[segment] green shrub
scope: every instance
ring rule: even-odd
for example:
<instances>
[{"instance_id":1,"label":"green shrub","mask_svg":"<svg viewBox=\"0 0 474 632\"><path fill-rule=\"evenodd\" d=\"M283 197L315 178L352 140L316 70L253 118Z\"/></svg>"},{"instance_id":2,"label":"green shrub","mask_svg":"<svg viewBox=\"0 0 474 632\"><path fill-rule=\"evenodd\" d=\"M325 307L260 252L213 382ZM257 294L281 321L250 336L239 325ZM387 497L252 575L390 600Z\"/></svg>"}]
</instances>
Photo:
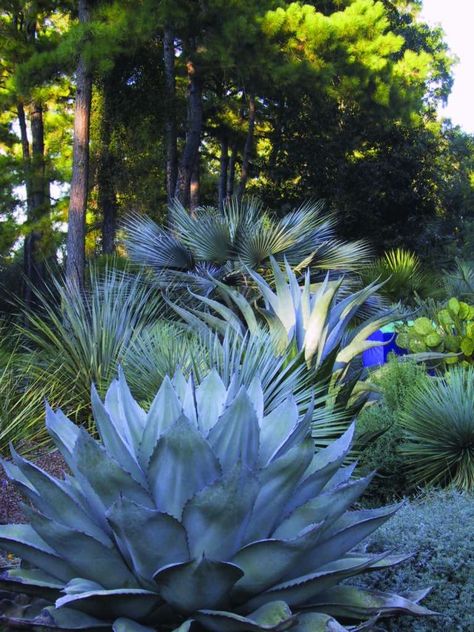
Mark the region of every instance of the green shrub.
<instances>
[{"instance_id":1,"label":"green shrub","mask_svg":"<svg viewBox=\"0 0 474 632\"><path fill-rule=\"evenodd\" d=\"M357 584L373 589L397 591L408 585L418 588L433 586L425 602L432 610L442 613L442 617L426 620L402 619L385 623L385 629L395 632L467 632L474 629L474 575L471 570L474 557L474 540L472 531L474 523L474 496L452 490L432 492L422 498L408 503L387 523L373 535L366 549L372 553L392 548L415 554L411 560L395 569L388 577L378 573L364 576L362 581L358 580Z\"/></svg>"},{"instance_id":2,"label":"green shrub","mask_svg":"<svg viewBox=\"0 0 474 632\"><path fill-rule=\"evenodd\" d=\"M381 391L381 399L363 410L357 420L358 436L376 436L383 433L369 444L360 455L359 466L362 472L367 473L376 469L377 473L369 491L370 496L366 498L366 502L373 503L402 497L408 493L409 485L402 456L398 451L403 439L403 430L399 422L401 413L406 407L411 390L417 385L426 383L428 379L424 368L412 362L401 362L393 358L389 362L374 373L370 380Z\"/></svg>"},{"instance_id":3,"label":"green shrub","mask_svg":"<svg viewBox=\"0 0 474 632\"><path fill-rule=\"evenodd\" d=\"M401 411L400 422L406 438L400 447L400 453L410 471L410 479L417 484L452 484L461 489L474 491L474 367L464 367L460 366L453 369L443 377L436 377L415 385L410 391L407 406Z\"/></svg>"},{"instance_id":4,"label":"green shrub","mask_svg":"<svg viewBox=\"0 0 474 632\"><path fill-rule=\"evenodd\" d=\"M421 316L409 324L405 324L400 327L396 341L399 347L406 349L413 353L437 352L458 355L447 357L444 362L448 365L460 363L465 364L474 362L474 307L453 297L443 306L434 313Z\"/></svg>"},{"instance_id":5,"label":"green shrub","mask_svg":"<svg viewBox=\"0 0 474 632\"><path fill-rule=\"evenodd\" d=\"M378 281L383 281L385 285L380 289L380 293L394 303L401 301L405 303L413 300L415 293L425 295L427 292L428 280L421 267L421 263L416 254L402 248L398 248L384 252L384 255L362 269L361 275L365 285Z\"/></svg>"}]
</instances>

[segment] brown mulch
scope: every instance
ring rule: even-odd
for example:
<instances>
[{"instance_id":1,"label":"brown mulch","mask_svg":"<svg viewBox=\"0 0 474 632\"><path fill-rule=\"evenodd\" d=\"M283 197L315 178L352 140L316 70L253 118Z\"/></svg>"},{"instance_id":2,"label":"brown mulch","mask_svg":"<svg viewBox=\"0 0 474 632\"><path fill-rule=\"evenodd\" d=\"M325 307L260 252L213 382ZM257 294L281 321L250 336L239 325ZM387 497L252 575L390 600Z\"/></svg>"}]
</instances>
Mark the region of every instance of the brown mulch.
<instances>
[{"instance_id":1,"label":"brown mulch","mask_svg":"<svg viewBox=\"0 0 474 632\"><path fill-rule=\"evenodd\" d=\"M21 503L25 501L12 482L10 482L4 471L0 463L0 524L17 523L26 522L21 507ZM51 451L53 452L40 453L27 458L49 474L58 478L63 478L64 471L67 471L67 467L61 455L58 451ZM6 564L6 559L0 550L0 567Z\"/></svg>"}]
</instances>

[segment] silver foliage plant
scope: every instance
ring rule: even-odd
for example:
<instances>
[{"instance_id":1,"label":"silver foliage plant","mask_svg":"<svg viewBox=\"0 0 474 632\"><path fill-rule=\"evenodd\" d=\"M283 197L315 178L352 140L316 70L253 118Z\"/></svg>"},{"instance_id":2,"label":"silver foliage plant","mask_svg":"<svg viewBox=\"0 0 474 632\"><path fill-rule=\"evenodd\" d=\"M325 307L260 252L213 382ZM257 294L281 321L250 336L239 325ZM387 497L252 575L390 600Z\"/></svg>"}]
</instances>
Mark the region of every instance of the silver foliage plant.
<instances>
[{"instance_id":1,"label":"silver foliage plant","mask_svg":"<svg viewBox=\"0 0 474 632\"><path fill-rule=\"evenodd\" d=\"M0 525L0 547L24 560L20 566L8 569L1 577L1 587L35 596L31 606L15 617L3 609L3 621L68 629L111 628L116 632L145 632L149 630L208 630L212 632L255 632L292 630L296 632L359 630L371 628L378 617L402 613L422 616L431 612L418 604L427 591L400 596L353 587L339 582L360 573L383 569L403 561L403 556L354 552L355 547L396 511L397 507L353 511L349 509L368 485L372 476L352 481L353 466L341 466L353 440L353 426L330 446L315 453L310 431L311 411L301 416L291 394L266 415L261 380L256 376L248 386L240 386L237 376L226 386L214 370L197 386L179 372L164 380L147 413L133 399L122 372L109 388L103 403L93 388L92 405L100 440L69 421L61 411L47 410L47 428L71 471L63 480L56 480L12 450L13 462L2 462L7 473L33 505L24 507L30 524Z\"/></svg>"}]
</instances>

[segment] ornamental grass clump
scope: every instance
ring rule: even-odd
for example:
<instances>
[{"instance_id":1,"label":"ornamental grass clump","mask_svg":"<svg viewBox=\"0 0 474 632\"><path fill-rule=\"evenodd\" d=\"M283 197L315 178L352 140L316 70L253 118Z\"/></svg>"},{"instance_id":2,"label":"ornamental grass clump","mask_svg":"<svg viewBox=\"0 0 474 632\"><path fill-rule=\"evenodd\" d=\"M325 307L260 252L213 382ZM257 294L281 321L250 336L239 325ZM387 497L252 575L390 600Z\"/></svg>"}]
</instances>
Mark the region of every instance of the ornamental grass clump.
<instances>
[{"instance_id":1,"label":"ornamental grass clump","mask_svg":"<svg viewBox=\"0 0 474 632\"><path fill-rule=\"evenodd\" d=\"M409 400L400 417L401 425L405 432L406 440L400 447L400 454L405 461L413 483L418 484L453 485L459 489L467 491L474 491L474 368L459 366L452 369L444 377L432 378L420 383L411 391Z\"/></svg>"},{"instance_id":2,"label":"ornamental grass clump","mask_svg":"<svg viewBox=\"0 0 474 632\"><path fill-rule=\"evenodd\" d=\"M163 630L230 632L354 630L368 629L378 617L402 613L422 616L431 612L418 604L427 591L398 595L341 585L341 580L365 572L387 568L404 560L403 555L354 553L353 548L394 514L396 507L351 512L350 508L372 479L350 480L353 467L341 466L351 446L353 427L328 447L315 453L310 431L311 411L301 416L291 394L267 415L260 379L256 378L246 387L239 387L237 375L227 388L214 370L197 386L179 372L164 380L147 413L133 400L123 374L108 389L104 403L93 389L92 406L100 439L96 440L58 411L47 410L47 428L71 471L63 480L56 480L12 451L13 462L3 462L6 470L32 504L24 509L30 524L0 525L0 547L24 560L20 566L4 571L1 588L37 596L23 611L13 600L3 608L3 622L72 629L111 628L117 632ZM344 627L345 623L363 620L363 624Z\"/></svg>"}]
</instances>

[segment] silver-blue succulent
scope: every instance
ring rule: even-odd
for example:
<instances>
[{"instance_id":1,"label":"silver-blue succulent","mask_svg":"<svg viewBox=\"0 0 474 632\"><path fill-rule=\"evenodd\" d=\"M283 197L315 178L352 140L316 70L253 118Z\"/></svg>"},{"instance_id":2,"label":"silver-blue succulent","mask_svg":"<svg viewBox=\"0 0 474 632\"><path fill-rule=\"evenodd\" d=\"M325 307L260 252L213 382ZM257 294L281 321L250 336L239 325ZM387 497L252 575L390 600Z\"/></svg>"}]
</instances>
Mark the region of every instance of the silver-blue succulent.
<instances>
[{"instance_id":1,"label":"silver-blue succulent","mask_svg":"<svg viewBox=\"0 0 474 632\"><path fill-rule=\"evenodd\" d=\"M68 629L111 628L117 632L175 629L186 632L192 627L218 632L253 632L291 630L299 632L369 629L375 618L396 613L429 614L418 602L426 592L398 595L372 592L339 583L344 579L368 571L384 569L405 559L401 556L354 553L355 547L395 512L397 508L351 511L351 507L372 479L352 480L353 467L342 465L352 442L353 427L330 446L315 453L311 433L311 411L301 416L292 395L265 416L262 386L256 377L247 388L240 386L236 375L227 389L215 370L197 387L179 372L164 381L147 413L134 400L122 373L110 387L103 403L93 388L92 405L99 436L98 441L73 423L60 411L47 410L47 428L71 471L59 481L12 451L13 462L3 462L5 469L31 503L24 508L30 524L0 525L0 547L22 559L21 565L3 572L2 587L36 596L36 603L18 621Z\"/></svg>"}]
</instances>

